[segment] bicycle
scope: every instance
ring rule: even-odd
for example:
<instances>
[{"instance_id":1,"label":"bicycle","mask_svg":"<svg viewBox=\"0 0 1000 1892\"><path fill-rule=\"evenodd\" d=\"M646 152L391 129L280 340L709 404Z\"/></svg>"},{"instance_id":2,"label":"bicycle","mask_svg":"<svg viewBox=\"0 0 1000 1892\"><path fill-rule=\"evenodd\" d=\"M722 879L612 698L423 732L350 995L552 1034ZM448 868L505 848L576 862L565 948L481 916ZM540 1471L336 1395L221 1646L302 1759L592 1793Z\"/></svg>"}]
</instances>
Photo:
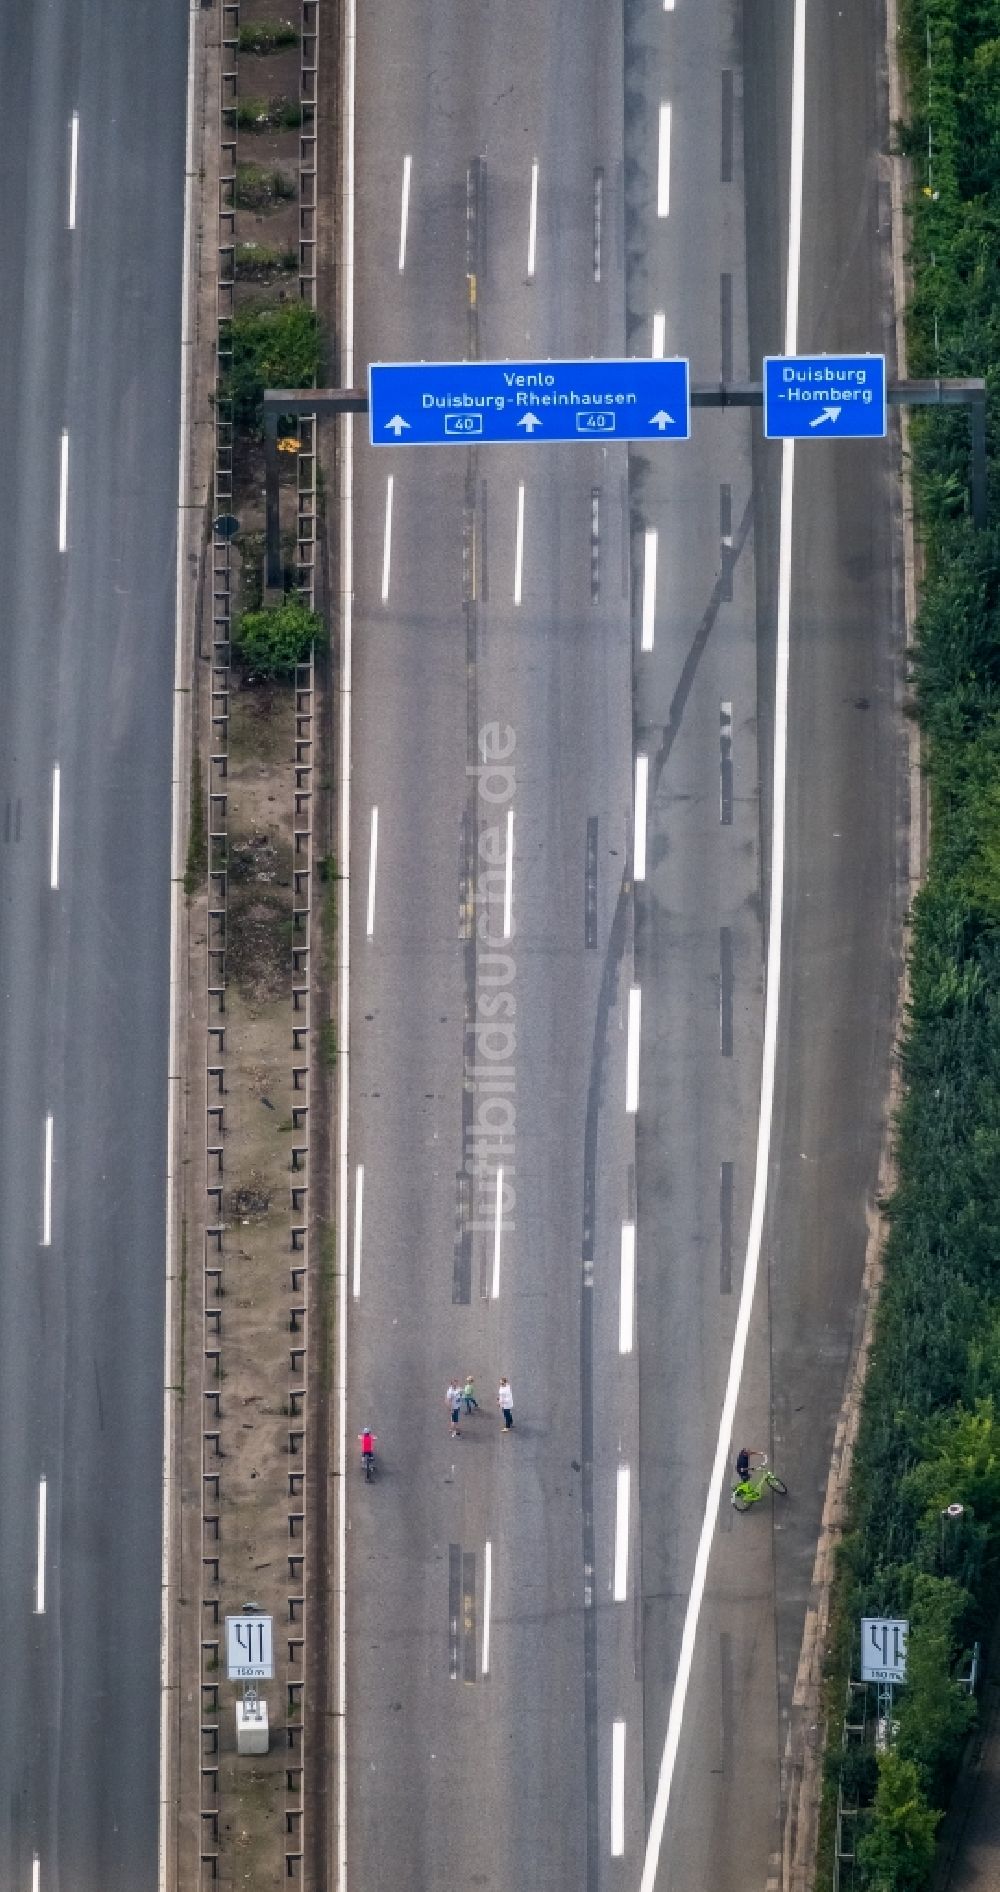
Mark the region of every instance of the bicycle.
<instances>
[{"instance_id":1,"label":"bicycle","mask_svg":"<svg viewBox=\"0 0 1000 1892\"><path fill-rule=\"evenodd\" d=\"M770 1489L778 1495L786 1495L788 1488L785 1482L768 1468L767 1453L753 1452L749 1456L753 1462L749 1476L733 1486L731 1493L731 1503L737 1511L744 1512L761 1500L766 1490Z\"/></svg>"},{"instance_id":2,"label":"bicycle","mask_svg":"<svg viewBox=\"0 0 1000 1892\"><path fill-rule=\"evenodd\" d=\"M368 1431L358 1435L358 1442L361 1448L361 1463L366 1482L371 1482L375 1473L375 1448L377 1444L377 1436Z\"/></svg>"}]
</instances>

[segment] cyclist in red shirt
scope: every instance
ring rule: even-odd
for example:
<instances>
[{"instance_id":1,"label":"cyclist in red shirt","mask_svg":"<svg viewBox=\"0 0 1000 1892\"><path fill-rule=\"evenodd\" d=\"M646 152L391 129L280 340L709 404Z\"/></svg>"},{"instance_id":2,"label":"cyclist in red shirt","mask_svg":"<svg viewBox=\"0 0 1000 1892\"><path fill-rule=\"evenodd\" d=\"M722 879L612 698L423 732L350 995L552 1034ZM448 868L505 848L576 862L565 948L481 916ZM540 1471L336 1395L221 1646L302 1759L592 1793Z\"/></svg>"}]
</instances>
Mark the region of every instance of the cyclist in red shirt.
<instances>
[{"instance_id":1,"label":"cyclist in red shirt","mask_svg":"<svg viewBox=\"0 0 1000 1892\"><path fill-rule=\"evenodd\" d=\"M366 1477L370 1479L374 1463L375 1446L377 1442L376 1436L366 1427L358 1436L361 1452L361 1459Z\"/></svg>"}]
</instances>

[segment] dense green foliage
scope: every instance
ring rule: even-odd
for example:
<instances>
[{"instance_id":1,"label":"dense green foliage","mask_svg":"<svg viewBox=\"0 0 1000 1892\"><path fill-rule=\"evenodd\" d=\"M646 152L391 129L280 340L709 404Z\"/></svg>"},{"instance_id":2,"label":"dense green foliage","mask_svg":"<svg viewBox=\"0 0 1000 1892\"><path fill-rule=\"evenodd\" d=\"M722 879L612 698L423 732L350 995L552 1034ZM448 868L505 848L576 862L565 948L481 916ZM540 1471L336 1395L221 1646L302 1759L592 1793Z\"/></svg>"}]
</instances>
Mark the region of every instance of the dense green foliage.
<instances>
[{"instance_id":1,"label":"dense green foliage","mask_svg":"<svg viewBox=\"0 0 1000 1892\"><path fill-rule=\"evenodd\" d=\"M911 1620L907 1687L896 1696L894 1745L879 1757L855 1755L843 1773L845 1793L871 1808L862 1825L855 1882L883 1892L920 1892L931 1883L936 1827L949 1796L976 1705L955 1678L963 1651L992 1624L1000 1562L1000 530L976 533L968 522L968 415L960 411L921 414L912 430L914 486L927 561L914 664L914 685L931 788L931 846L927 884L914 903L908 1011L902 1050L905 1093L896 1128L897 1184L889 1205L884 1279L852 1480L850 1520L835 1597L833 1702L841 1706L854 1625L862 1613L905 1615ZM995 406L1000 358L1000 0L903 0L900 18L912 117L903 134L914 172L909 370L913 375L986 374ZM1000 439L995 418L988 424L991 481L1000 473ZM829 1733L839 1745L839 1715Z\"/></svg>"},{"instance_id":2,"label":"dense green foliage","mask_svg":"<svg viewBox=\"0 0 1000 1892\"><path fill-rule=\"evenodd\" d=\"M320 616L293 599L287 599L279 605L244 612L235 625L233 641L236 652L246 669L261 677L276 678L291 676L297 663L306 661L312 646L321 647L325 634Z\"/></svg>"},{"instance_id":3,"label":"dense green foliage","mask_svg":"<svg viewBox=\"0 0 1000 1892\"><path fill-rule=\"evenodd\" d=\"M223 390L224 397L232 401L235 426L259 435L263 425L262 399L265 388L307 388L315 383L321 357L321 334L316 311L304 302L297 301L275 307L241 310L231 322L232 366Z\"/></svg>"}]
</instances>

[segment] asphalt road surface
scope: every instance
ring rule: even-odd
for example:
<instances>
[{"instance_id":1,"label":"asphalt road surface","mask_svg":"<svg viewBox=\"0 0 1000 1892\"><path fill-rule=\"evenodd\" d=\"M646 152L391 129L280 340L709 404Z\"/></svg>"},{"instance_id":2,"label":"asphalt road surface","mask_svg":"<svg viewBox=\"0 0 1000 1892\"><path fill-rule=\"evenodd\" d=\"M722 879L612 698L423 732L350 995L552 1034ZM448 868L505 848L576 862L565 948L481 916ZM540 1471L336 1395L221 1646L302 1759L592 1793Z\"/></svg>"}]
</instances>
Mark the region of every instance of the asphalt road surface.
<instances>
[{"instance_id":1,"label":"asphalt road surface","mask_svg":"<svg viewBox=\"0 0 1000 1892\"><path fill-rule=\"evenodd\" d=\"M13 1892L136 1892L155 1883L157 1842L165 1132L171 726L187 19L183 9L111 3L86 11L58 0L46 7L4 6L0 67L0 228L2 232L0 422L7 471L0 520L0 1508L0 1594L4 1709L0 1731L0 1881ZM74 192L72 115L78 114Z\"/></svg>"},{"instance_id":2,"label":"asphalt road surface","mask_svg":"<svg viewBox=\"0 0 1000 1892\"><path fill-rule=\"evenodd\" d=\"M348 1855L352 1885L620 1887L638 1885L719 1419L746 1248L760 1084L769 861L779 456L747 412L696 413L693 442L662 449L355 449L348 1563ZM775 0L744 10L635 0L616 8L389 1L359 14L356 352L365 360L680 352L700 381L758 379L760 355L783 344L792 10ZM738 1519L724 1503L713 1544L657 1884L674 1892L742 1892L779 1883L787 1782L783 1766L829 1454L847 1366L877 1153L900 940L899 610L893 583L892 446L799 450L796 478L784 973L768 1224L738 1424L788 1477L792 1499ZM878 17L848 0L834 22L809 16L801 345L824 349L885 345L887 214L875 156L885 121ZM648 764L645 876L633 890L635 758ZM444 1391L472 1372L481 1404L453 1439ZM637 1113L626 1108L632 987L642 990ZM379 1434L380 1479L362 1484L352 1438L367 1423ZM513 1381L515 1427L503 1433L494 1400L501 1373ZM638 1299L626 1317L633 1236Z\"/></svg>"}]
</instances>

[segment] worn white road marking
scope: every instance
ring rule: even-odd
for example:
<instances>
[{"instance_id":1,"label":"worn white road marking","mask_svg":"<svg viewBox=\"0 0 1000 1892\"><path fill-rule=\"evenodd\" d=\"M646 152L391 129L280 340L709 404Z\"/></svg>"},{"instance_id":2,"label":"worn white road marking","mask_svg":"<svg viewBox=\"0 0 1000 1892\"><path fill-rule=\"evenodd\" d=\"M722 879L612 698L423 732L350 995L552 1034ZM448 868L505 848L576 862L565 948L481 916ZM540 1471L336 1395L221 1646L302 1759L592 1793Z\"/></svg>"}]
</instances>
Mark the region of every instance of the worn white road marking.
<instances>
[{"instance_id":1,"label":"worn white road marking","mask_svg":"<svg viewBox=\"0 0 1000 1892\"><path fill-rule=\"evenodd\" d=\"M514 810L508 808L506 826L505 875L504 888L503 935L505 940L510 940L512 928L512 903L514 847L513 840Z\"/></svg>"},{"instance_id":2,"label":"worn white road marking","mask_svg":"<svg viewBox=\"0 0 1000 1892\"><path fill-rule=\"evenodd\" d=\"M363 1207L364 1185L364 1165L359 1163L356 1168L353 1243L353 1262L352 1293L355 1300L359 1299L361 1280Z\"/></svg>"},{"instance_id":3,"label":"worn white road marking","mask_svg":"<svg viewBox=\"0 0 1000 1892\"><path fill-rule=\"evenodd\" d=\"M644 535L644 557L640 647L642 652L650 652L654 646L654 633L656 597L658 544L658 533L656 528L648 528Z\"/></svg>"},{"instance_id":4,"label":"worn white road marking","mask_svg":"<svg viewBox=\"0 0 1000 1892\"><path fill-rule=\"evenodd\" d=\"M52 1211L53 1127L53 1117L51 1112L45 1117L43 1151L42 1231L41 1240L42 1247L51 1245Z\"/></svg>"},{"instance_id":5,"label":"worn white road marking","mask_svg":"<svg viewBox=\"0 0 1000 1892\"><path fill-rule=\"evenodd\" d=\"M481 1668L484 1679L490 1672L490 1644L492 1593L492 1540L486 1540L484 1545L483 1564L483 1626Z\"/></svg>"},{"instance_id":6,"label":"worn white road marking","mask_svg":"<svg viewBox=\"0 0 1000 1892\"><path fill-rule=\"evenodd\" d=\"M539 168L538 160L533 160L531 170L529 210L528 263L527 272L529 280L534 278L536 265L537 223Z\"/></svg>"},{"instance_id":7,"label":"worn white road marking","mask_svg":"<svg viewBox=\"0 0 1000 1892\"><path fill-rule=\"evenodd\" d=\"M74 231L76 226L78 174L79 114L75 110L71 116L70 133L70 162L68 227L70 231Z\"/></svg>"},{"instance_id":8,"label":"worn white road marking","mask_svg":"<svg viewBox=\"0 0 1000 1892\"><path fill-rule=\"evenodd\" d=\"M496 1186L494 1228L494 1242L491 1293L491 1298L495 1300L499 1297L502 1224L502 1206L504 1166L498 1165L496 1173Z\"/></svg>"},{"instance_id":9,"label":"worn white road marking","mask_svg":"<svg viewBox=\"0 0 1000 1892\"><path fill-rule=\"evenodd\" d=\"M401 200L401 215L398 267L401 274L405 268L412 159L411 154L405 154L403 161Z\"/></svg>"},{"instance_id":10,"label":"worn white road marking","mask_svg":"<svg viewBox=\"0 0 1000 1892\"><path fill-rule=\"evenodd\" d=\"M35 1595L35 1614L45 1613L45 1574L47 1522L47 1482L44 1476L39 1480L37 1515L37 1549Z\"/></svg>"},{"instance_id":11,"label":"worn white road marking","mask_svg":"<svg viewBox=\"0 0 1000 1892\"><path fill-rule=\"evenodd\" d=\"M69 438L68 430L62 429L60 451L58 535L58 549L62 554L67 550Z\"/></svg>"},{"instance_id":12,"label":"worn white road marking","mask_svg":"<svg viewBox=\"0 0 1000 1892\"><path fill-rule=\"evenodd\" d=\"M635 1262L636 1258L636 1227L634 1222L628 1221L622 1224L621 1239L620 1273L619 1334L619 1353L624 1355L631 1353L634 1341Z\"/></svg>"},{"instance_id":13,"label":"worn white road marking","mask_svg":"<svg viewBox=\"0 0 1000 1892\"><path fill-rule=\"evenodd\" d=\"M382 603L388 602L390 587L392 520L393 509L394 475L387 476L386 488L381 593Z\"/></svg>"},{"instance_id":14,"label":"worn white road marking","mask_svg":"<svg viewBox=\"0 0 1000 1892\"><path fill-rule=\"evenodd\" d=\"M60 839L60 811L61 777L60 767L57 763L53 769L51 830L50 847L50 888L58 891L59 881Z\"/></svg>"},{"instance_id":15,"label":"worn white road marking","mask_svg":"<svg viewBox=\"0 0 1000 1892\"><path fill-rule=\"evenodd\" d=\"M616 1509L613 1596L615 1601L622 1601L627 1599L630 1498L630 1467L626 1464L620 1464L617 1469L616 1494Z\"/></svg>"},{"instance_id":16,"label":"worn white road marking","mask_svg":"<svg viewBox=\"0 0 1000 1892\"><path fill-rule=\"evenodd\" d=\"M366 937L372 940L374 932L374 919L378 850L378 807L374 805L371 812L368 890L366 917Z\"/></svg>"},{"instance_id":17,"label":"worn white road marking","mask_svg":"<svg viewBox=\"0 0 1000 1892\"><path fill-rule=\"evenodd\" d=\"M633 877L636 882L644 881L646 873L647 810L648 758L645 754L638 754L635 763L634 826Z\"/></svg>"},{"instance_id":18,"label":"worn white road marking","mask_svg":"<svg viewBox=\"0 0 1000 1892\"><path fill-rule=\"evenodd\" d=\"M637 986L632 986L629 992L628 1007L626 1070L626 1111L631 1114L636 1113L638 1102L639 1066L641 1021L641 989Z\"/></svg>"},{"instance_id":19,"label":"worn white road marking","mask_svg":"<svg viewBox=\"0 0 1000 1892\"><path fill-rule=\"evenodd\" d=\"M657 214L660 219L665 218L669 215L670 205L670 181L671 125L672 110L670 102L661 102L659 111L658 163L657 174Z\"/></svg>"}]
</instances>

